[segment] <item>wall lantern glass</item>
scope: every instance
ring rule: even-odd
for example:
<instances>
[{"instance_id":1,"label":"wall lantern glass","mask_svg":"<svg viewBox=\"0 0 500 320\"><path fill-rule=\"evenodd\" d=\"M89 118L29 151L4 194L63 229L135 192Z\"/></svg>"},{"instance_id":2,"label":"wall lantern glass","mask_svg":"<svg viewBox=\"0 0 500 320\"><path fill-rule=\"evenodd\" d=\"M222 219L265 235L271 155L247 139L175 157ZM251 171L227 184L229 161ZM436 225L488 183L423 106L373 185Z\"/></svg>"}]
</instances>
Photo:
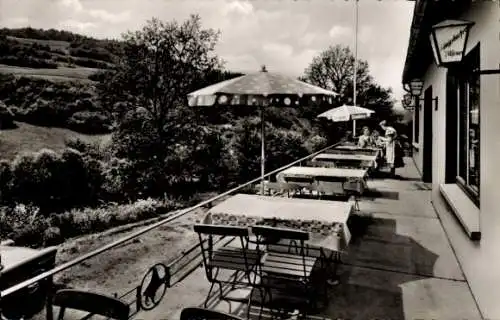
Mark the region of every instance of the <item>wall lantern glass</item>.
<instances>
[{"instance_id":1,"label":"wall lantern glass","mask_svg":"<svg viewBox=\"0 0 500 320\"><path fill-rule=\"evenodd\" d=\"M405 109L411 111L414 109L413 100L413 96L409 93L408 93L404 95L402 101L402 105L404 108Z\"/></svg>"},{"instance_id":2,"label":"wall lantern glass","mask_svg":"<svg viewBox=\"0 0 500 320\"><path fill-rule=\"evenodd\" d=\"M419 79L414 79L412 80L411 80L409 85L410 89L410 92L412 96L418 97L422 94L423 86L423 81Z\"/></svg>"},{"instance_id":3,"label":"wall lantern glass","mask_svg":"<svg viewBox=\"0 0 500 320\"><path fill-rule=\"evenodd\" d=\"M450 64L461 62L465 54L468 36L471 28L474 24L474 22L459 20L446 20L432 26L430 37L430 39L435 61L438 66L446 66Z\"/></svg>"}]
</instances>

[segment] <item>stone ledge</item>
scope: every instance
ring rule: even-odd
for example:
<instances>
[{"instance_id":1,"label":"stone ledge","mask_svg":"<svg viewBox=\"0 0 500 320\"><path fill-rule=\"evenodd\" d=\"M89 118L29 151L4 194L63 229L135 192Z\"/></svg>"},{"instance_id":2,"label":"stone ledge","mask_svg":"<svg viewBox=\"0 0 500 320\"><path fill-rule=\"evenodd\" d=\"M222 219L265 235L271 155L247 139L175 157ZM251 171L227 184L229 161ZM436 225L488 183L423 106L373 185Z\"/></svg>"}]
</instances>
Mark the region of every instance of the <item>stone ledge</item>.
<instances>
[{"instance_id":1,"label":"stone ledge","mask_svg":"<svg viewBox=\"0 0 500 320\"><path fill-rule=\"evenodd\" d=\"M442 184L440 187L440 192L462 225L471 240L480 240L481 236L479 214L480 216L480 210L459 187L457 184Z\"/></svg>"}]
</instances>

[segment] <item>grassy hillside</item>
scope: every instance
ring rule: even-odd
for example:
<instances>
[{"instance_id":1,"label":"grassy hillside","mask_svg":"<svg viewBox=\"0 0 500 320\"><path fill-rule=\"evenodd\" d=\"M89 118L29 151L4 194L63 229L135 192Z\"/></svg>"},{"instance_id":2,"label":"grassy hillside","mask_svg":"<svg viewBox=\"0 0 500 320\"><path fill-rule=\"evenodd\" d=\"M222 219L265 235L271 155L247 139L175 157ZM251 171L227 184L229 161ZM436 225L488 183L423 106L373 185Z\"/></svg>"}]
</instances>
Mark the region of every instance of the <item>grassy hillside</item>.
<instances>
[{"instance_id":1,"label":"grassy hillside","mask_svg":"<svg viewBox=\"0 0 500 320\"><path fill-rule=\"evenodd\" d=\"M40 30L28 28L16 29L5 29L0 29L0 73L19 75L30 77L43 78L57 81L66 80L79 80L88 81L90 75L101 69L109 69L114 67L115 60L120 48L119 42L115 41L93 39L63 31L49 30Z\"/></svg>"},{"instance_id":2,"label":"grassy hillside","mask_svg":"<svg viewBox=\"0 0 500 320\"><path fill-rule=\"evenodd\" d=\"M20 76L29 77L43 79L54 81L81 81L89 83L94 82L88 78L93 74L102 69L79 67L59 67L56 69L30 68L4 65L0 65L0 73L11 74L17 77L22 77Z\"/></svg>"},{"instance_id":3,"label":"grassy hillside","mask_svg":"<svg viewBox=\"0 0 500 320\"><path fill-rule=\"evenodd\" d=\"M66 41L50 40L32 39L28 38L22 38L10 36L6 36L8 40L9 39L12 40L17 41L23 44L30 45L36 44L45 45L49 46L51 50L60 50L69 54L69 52L70 42Z\"/></svg>"},{"instance_id":4,"label":"grassy hillside","mask_svg":"<svg viewBox=\"0 0 500 320\"><path fill-rule=\"evenodd\" d=\"M17 124L18 128L0 131L0 159L12 159L19 153L30 151L37 151L44 148L55 150L59 150L65 148L65 141L74 138L79 138L87 142L93 142L98 141L106 144L109 140L110 135L88 135L77 133L68 129L41 127L19 122Z\"/></svg>"},{"instance_id":5,"label":"grassy hillside","mask_svg":"<svg viewBox=\"0 0 500 320\"><path fill-rule=\"evenodd\" d=\"M102 70L114 68L114 63L120 50L120 42L108 40L99 40L64 31L34 29L30 28L10 29L2 28L0 32L0 98L15 116L16 121L30 124L33 126L23 125L18 129L3 132L3 146L0 146L1 156L11 156L22 149L34 149L53 146L56 148L62 145L65 138L69 135L80 135L70 130L86 134L109 133L112 124L100 107L95 92L95 79L91 77ZM49 127L65 128L71 130L53 129ZM23 134L30 138L23 139ZM43 126L37 130L38 125Z\"/></svg>"}]
</instances>

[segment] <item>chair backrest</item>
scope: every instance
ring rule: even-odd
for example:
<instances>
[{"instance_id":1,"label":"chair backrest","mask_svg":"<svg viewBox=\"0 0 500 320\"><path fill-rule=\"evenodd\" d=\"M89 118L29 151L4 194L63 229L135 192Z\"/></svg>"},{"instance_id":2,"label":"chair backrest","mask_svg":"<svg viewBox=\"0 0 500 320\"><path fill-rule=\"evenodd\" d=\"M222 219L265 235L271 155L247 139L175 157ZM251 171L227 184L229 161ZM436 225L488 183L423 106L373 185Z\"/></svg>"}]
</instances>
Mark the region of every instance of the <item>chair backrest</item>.
<instances>
[{"instance_id":1,"label":"chair backrest","mask_svg":"<svg viewBox=\"0 0 500 320\"><path fill-rule=\"evenodd\" d=\"M241 252L246 263L248 262L247 251L249 243L249 231L247 227L233 226L202 224L194 224L194 231L199 235L200 247L207 277L210 282L214 279L214 272L217 273L217 270L213 270L211 266L214 255L214 236L227 237L234 237L239 239L239 243L241 247Z\"/></svg>"},{"instance_id":2,"label":"chair backrest","mask_svg":"<svg viewBox=\"0 0 500 320\"><path fill-rule=\"evenodd\" d=\"M130 307L124 302L116 298L101 294L78 290L70 289L63 289L65 290L60 290L55 294L53 304L60 307L60 310L58 320L64 319L65 309L72 309L91 313L92 314L99 315L118 320L127 320L129 317Z\"/></svg>"},{"instance_id":3,"label":"chair backrest","mask_svg":"<svg viewBox=\"0 0 500 320\"><path fill-rule=\"evenodd\" d=\"M233 315L212 310L194 307L189 307L184 309L183 309L181 313L180 320L244 320L241 318Z\"/></svg>"},{"instance_id":4,"label":"chair backrest","mask_svg":"<svg viewBox=\"0 0 500 320\"><path fill-rule=\"evenodd\" d=\"M280 184L277 182L267 182L265 186L267 189L268 194L272 194L273 190L275 192L280 192Z\"/></svg>"},{"instance_id":5,"label":"chair backrest","mask_svg":"<svg viewBox=\"0 0 500 320\"><path fill-rule=\"evenodd\" d=\"M323 193L329 195L338 195L343 194L345 193L344 186L344 182L342 181L334 181L330 182L326 181L317 181L316 184L316 190L321 193Z\"/></svg>"},{"instance_id":6,"label":"chair backrest","mask_svg":"<svg viewBox=\"0 0 500 320\"><path fill-rule=\"evenodd\" d=\"M262 248L265 247L267 251L278 255L278 258L274 257L272 262L270 262L273 266L269 268L278 270L289 269L282 275L276 275L276 272L272 272L265 268L263 264L259 260L256 270L261 279L264 277L272 277L289 279L289 275L284 274L293 274L292 278L299 277L305 279L302 283L306 288L309 284L306 280L308 277L308 269L306 257L307 251L305 241L309 240L309 233L304 231L284 228L263 226L256 226L252 227L252 233L256 236L257 248L259 255L264 255ZM289 260L286 256L280 257L283 252L283 247L287 247L289 253L294 255L300 259L296 259L288 266ZM276 248L281 246L281 249L270 249L271 246ZM270 243L269 239L275 240ZM265 257L265 262L269 259ZM293 269L293 272L289 272Z\"/></svg>"},{"instance_id":7,"label":"chair backrest","mask_svg":"<svg viewBox=\"0 0 500 320\"><path fill-rule=\"evenodd\" d=\"M233 226L217 225L207 224L194 224L194 231L199 234L209 235L226 236L248 237L249 233L248 228L245 227Z\"/></svg>"},{"instance_id":8,"label":"chair backrest","mask_svg":"<svg viewBox=\"0 0 500 320\"><path fill-rule=\"evenodd\" d=\"M265 226L253 226L252 229L252 233L259 238L259 237L268 238L272 238L287 239L294 240L305 241L309 240L309 233L304 231L284 228L271 227Z\"/></svg>"}]
</instances>

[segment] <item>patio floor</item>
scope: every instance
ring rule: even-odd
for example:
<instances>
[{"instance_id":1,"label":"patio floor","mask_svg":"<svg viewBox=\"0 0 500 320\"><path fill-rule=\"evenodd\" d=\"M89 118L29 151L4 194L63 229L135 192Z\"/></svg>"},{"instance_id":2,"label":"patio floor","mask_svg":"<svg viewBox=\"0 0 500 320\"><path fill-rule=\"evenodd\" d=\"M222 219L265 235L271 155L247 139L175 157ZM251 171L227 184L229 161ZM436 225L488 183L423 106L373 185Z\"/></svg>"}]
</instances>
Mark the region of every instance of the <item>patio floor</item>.
<instances>
[{"instance_id":1,"label":"patio floor","mask_svg":"<svg viewBox=\"0 0 500 320\"><path fill-rule=\"evenodd\" d=\"M353 237L348 254L344 256L339 271L341 283L331 289L329 304L322 313L309 318L314 319L453 319L482 319L470 290L440 222L430 203L430 188L421 181L411 159L405 158L406 167L397 171L399 179L375 179L367 182L371 192L360 200L360 215L365 218L353 217ZM179 319L180 312L184 307L199 306L205 299L209 286L202 268L199 268L179 284L169 289L159 306L150 311L142 311L136 315L135 319L151 320L166 319ZM213 302L210 307L225 312L229 311L227 302ZM244 313L244 307L233 304L232 313Z\"/></svg>"}]
</instances>

